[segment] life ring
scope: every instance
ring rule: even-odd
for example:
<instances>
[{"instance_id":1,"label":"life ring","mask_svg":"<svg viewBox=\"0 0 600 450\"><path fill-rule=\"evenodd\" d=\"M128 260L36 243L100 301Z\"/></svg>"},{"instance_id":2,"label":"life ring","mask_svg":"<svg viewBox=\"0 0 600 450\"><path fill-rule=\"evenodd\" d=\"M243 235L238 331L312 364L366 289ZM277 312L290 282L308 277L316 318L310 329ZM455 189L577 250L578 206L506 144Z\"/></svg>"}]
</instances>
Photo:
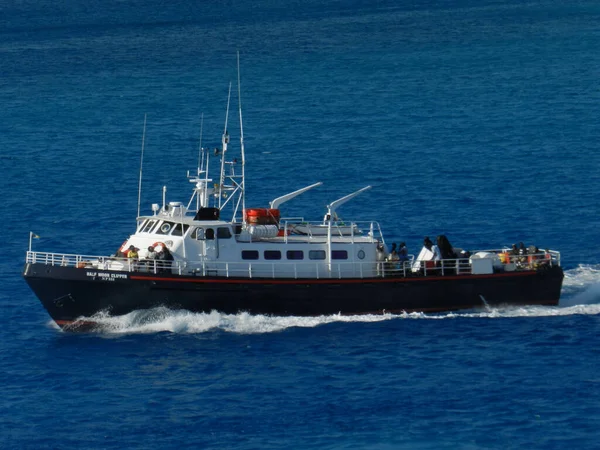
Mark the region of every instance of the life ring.
<instances>
[{"instance_id":1,"label":"life ring","mask_svg":"<svg viewBox=\"0 0 600 450\"><path fill-rule=\"evenodd\" d=\"M158 247L167 248L167 245L163 242L155 242L151 245L155 250Z\"/></svg>"}]
</instances>

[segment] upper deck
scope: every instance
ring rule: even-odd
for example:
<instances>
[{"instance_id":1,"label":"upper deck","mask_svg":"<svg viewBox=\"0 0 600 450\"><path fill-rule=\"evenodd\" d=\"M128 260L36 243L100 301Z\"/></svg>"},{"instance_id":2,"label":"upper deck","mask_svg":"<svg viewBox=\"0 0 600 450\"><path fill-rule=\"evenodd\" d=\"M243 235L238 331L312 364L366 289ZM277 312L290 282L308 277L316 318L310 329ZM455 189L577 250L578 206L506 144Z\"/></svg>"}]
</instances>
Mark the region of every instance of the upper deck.
<instances>
[{"instance_id":1,"label":"upper deck","mask_svg":"<svg viewBox=\"0 0 600 450\"><path fill-rule=\"evenodd\" d=\"M507 249L477 251L469 258L448 259L437 261L416 261L412 255L406 262L384 261L369 262L353 261L249 261L236 261L224 262L200 260L196 261L182 260L166 261L119 258L114 257L27 251L26 263L96 270L109 271L202 276L280 278L314 278L318 279L335 278L435 277L446 276L480 275L544 270L549 267L560 266L560 253L552 250L526 255L510 255Z\"/></svg>"}]
</instances>

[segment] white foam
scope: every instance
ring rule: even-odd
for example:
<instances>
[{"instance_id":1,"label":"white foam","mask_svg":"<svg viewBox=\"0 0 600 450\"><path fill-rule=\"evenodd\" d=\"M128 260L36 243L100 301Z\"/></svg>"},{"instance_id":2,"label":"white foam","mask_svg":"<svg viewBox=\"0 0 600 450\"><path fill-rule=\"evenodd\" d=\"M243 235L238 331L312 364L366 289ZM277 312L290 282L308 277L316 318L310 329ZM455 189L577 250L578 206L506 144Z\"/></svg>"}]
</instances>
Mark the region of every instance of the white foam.
<instances>
[{"instance_id":1,"label":"white foam","mask_svg":"<svg viewBox=\"0 0 600 450\"><path fill-rule=\"evenodd\" d=\"M90 320L97 324L96 330L105 333L153 333L165 331L176 333L201 333L216 330L244 334L277 332L288 328L299 327L313 327L334 322L375 322L387 320L397 317L391 314L350 316L334 315L326 316L304 317L297 316L289 317L277 317L244 313L234 314L224 314L214 311L210 313L194 313L182 310L170 310L166 308L161 307L152 309L135 311L126 315L111 317L104 313L97 314L90 318L82 318L82 320Z\"/></svg>"},{"instance_id":2,"label":"white foam","mask_svg":"<svg viewBox=\"0 0 600 450\"><path fill-rule=\"evenodd\" d=\"M257 334L278 332L290 328L312 328L332 323L346 323L350 322L367 323L395 320L449 320L480 318L497 319L521 317L539 317L600 314L600 303L589 305L578 305L566 307L542 307L536 306L522 307L491 308L483 310L432 314L416 313L346 316L340 315L309 317L276 317L243 313L234 315L215 312L207 313L192 313L187 311L156 308L151 310L137 311L121 316L112 317L104 315L97 315L89 318L98 324L96 331L109 334L139 334L163 332L182 334L192 334L209 332L217 330L241 334Z\"/></svg>"},{"instance_id":3,"label":"white foam","mask_svg":"<svg viewBox=\"0 0 600 450\"><path fill-rule=\"evenodd\" d=\"M596 283L600 283L600 265L592 265L580 264L577 268L568 270L565 271L565 277L563 283L563 287L583 286Z\"/></svg>"},{"instance_id":4,"label":"white foam","mask_svg":"<svg viewBox=\"0 0 600 450\"><path fill-rule=\"evenodd\" d=\"M587 265L581 264L577 268L565 271L565 278L563 284L563 290L561 294L561 298L560 305L566 307L578 305L587 305L600 303L600 265Z\"/></svg>"},{"instance_id":5,"label":"white foam","mask_svg":"<svg viewBox=\"0 0 600 450\"><path fill-rule=\"evenodd\" d=\"M90 320L98 324L97 331L110 334L135 334L165 332L180 333L204 333L218 330L226 332L245 334L254 334L278 332L290 328L311 328L332 323L360 322L365 323L392 320L437 320L483 318L496 319L522 317L538 317L600 314L600 265L581 265L576 268L566 271L562 297L559 307L549 307L533 306L490 308L474 311L467 311L432 314L416 313L347 316L339 315L308 317L277 317L244 313L236 314L223 314L214 311L210 313L194 313L182 310L172 310L162 307L136 311L125 315L112 317L104 312L82 320Z\"/></svg>"}]
</instances>

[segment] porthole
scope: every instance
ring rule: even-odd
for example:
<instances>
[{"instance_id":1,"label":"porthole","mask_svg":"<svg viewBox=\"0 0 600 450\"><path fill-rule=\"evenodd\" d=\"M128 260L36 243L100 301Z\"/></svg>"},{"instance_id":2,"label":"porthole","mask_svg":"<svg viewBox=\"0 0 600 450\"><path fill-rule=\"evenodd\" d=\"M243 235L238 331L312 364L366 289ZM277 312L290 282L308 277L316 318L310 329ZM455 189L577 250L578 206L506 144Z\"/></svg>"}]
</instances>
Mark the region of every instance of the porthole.
<instances>
[{"instance_id":1,"label":"porthole","mask_svg":"<svg viewBox=\"0 0 600 450\"><path fill-rule=\"evenodd\" d=\"M362 260L363 259L365 258L365 252L363 250L359 250L358 255L357 253L358 258Z\"/></svg>"},{"instance_id":2,"label":"porthole","mask_svg":"<svg viewBox=\"0 0 600 450\"><path fill-rule=\"evenodd\" d=\"M166 234L167 233L168 233L171 228L171 224L166 222L162 224L160 229L162 233Z\"/></svg>"}]
</instances>

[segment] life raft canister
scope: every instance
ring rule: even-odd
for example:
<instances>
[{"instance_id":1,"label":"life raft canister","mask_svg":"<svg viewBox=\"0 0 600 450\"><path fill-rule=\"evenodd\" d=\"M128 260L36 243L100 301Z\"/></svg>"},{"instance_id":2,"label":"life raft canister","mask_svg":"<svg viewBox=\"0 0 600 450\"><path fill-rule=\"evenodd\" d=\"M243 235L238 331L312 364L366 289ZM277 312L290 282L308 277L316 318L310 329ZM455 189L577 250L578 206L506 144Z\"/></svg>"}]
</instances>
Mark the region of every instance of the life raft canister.
<instances>
[{"instance_id":1,"label":"life raft canister","mask_svg":"<svg viewBox=\"0 0 600 450\"><path fill-rule=\"evenodd\" d=\"M280 212L278 209L264 208L252 208L244 210L244 220L250 224L265 225L278 224L280 219Z\"/></svg>"}]
</instances>

